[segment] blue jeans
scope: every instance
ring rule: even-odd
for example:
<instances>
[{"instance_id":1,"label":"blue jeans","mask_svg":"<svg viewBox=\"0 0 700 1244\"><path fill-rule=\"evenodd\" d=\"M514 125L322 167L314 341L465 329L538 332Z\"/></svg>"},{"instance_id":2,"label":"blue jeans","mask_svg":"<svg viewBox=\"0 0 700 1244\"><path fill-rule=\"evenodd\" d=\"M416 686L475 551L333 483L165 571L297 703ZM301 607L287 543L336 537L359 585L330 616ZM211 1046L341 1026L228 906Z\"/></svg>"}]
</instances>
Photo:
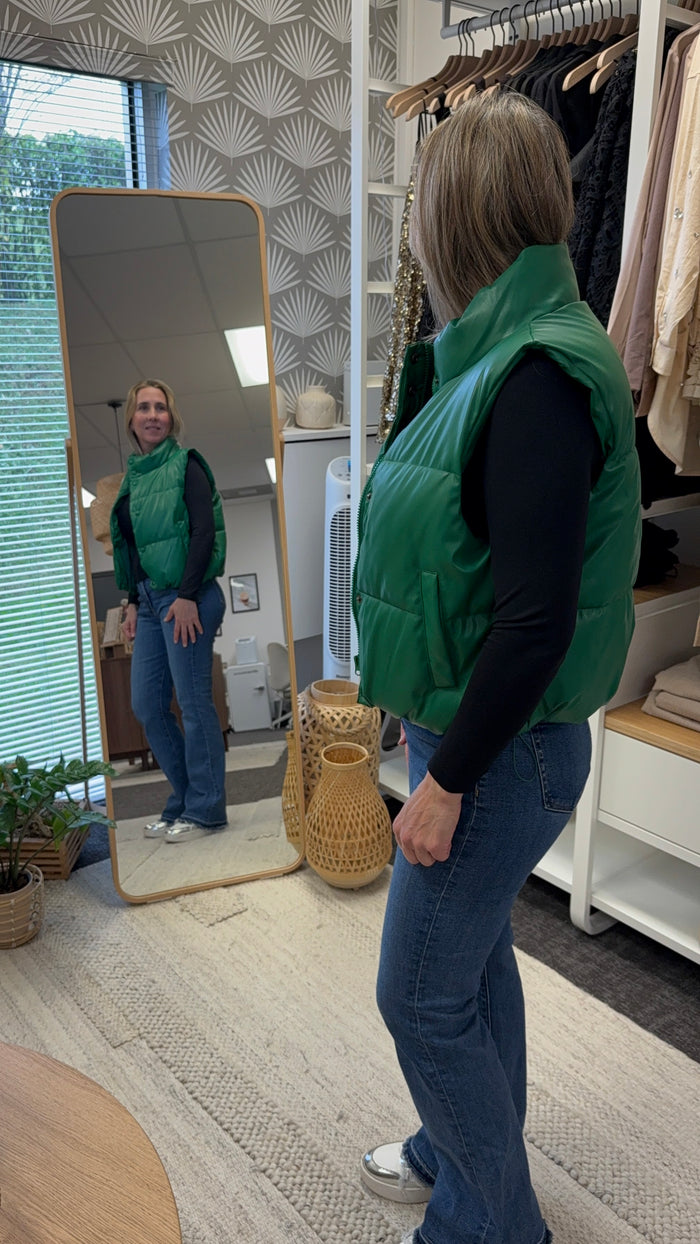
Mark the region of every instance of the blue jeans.
<instances>
[{"instance_id":1,"label":"blue jeans","mask_svg":"<svg viewBox=\"0 0 700 1244\"><path fill-rule=\"evenodd\" d=\"M210 830L226 825L225 774L225 750L222 732L212 695L213 642L226 608L223 592L215 580L205 583L196 597L203 633L185 647L173 640L174 620L165 623L166 614L177 595L176 589L155 590L147 578L138 584L139 602L131 670L132 709L142 725L152 751L173 790L161 814L163 820L171 822L181 818ZM182 731L170 707L174 687L184 726Z\"/></svg>"},{"instance_id":2,"label":"blue jeans","mask_svg":"<svg viewBox=\"0 0 700 1244\"><path fill-rule=\"evenodd\" d=\"M590 765L589 725L542 724L511 741L470 793L465 795L449 858L430 867L411 866L397 850L384 924L377 991L378 1007L395 1041L398 1058L422 1126L403 1146L408 1165L434 1189L422 1225L415 1233L415 1244L546 1244L550 1239L531 1184L523 1136L526 1102L526 1057L523 994L513 946L510 916L515 897L534 867L563 829L583 789ZM404 722L409 754L410 790L420 783L440 738L425 729Z\"/></svg>"}]
</instances>

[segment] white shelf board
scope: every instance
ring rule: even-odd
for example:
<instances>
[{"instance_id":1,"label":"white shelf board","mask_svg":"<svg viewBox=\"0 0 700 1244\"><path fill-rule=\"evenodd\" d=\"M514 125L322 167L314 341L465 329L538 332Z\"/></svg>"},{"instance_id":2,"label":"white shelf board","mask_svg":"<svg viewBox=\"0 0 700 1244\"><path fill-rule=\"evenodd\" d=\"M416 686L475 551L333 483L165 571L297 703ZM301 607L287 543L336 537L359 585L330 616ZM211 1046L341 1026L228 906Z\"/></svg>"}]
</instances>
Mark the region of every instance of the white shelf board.
<instances>
[{"instance_id":1,"label":"white shelf board","mask_svg":"<svg viewBox=\"0 0 700 1244\"><path fill-rule=\"evenodd\" d=\"M569 893L572 887L573 861L574 825L573 819L567 825L551 848L547 852L532 873Z\"/></svg>"},{"instance_id":2,"label":"white shelf board","mask_svg":"<svg viewBox=\"0 0 700 1244\"><path fill-rule=\"evenodd\" d=\"M671 498L664 498L651 503L650 507L642 509L642 517L646 519L671 514L700 506L700 493L694 493Z\"/></svg>"},{"instance_id":3,"label":"white shelf board","mask_svg":"<svg viewBox=\"0 0 700 1244\"><path fill-rule=\"evenodd\" d=\"M657 849L695 867L700 866L700 854L667 838L662 837L638 825L599 808L597 814L600 827L606 826L645 845L651 849Z\"/></svg>"},{"instance_id":4,"label":"white shelf board","mask_svg":"<svg viewBox=\"0 0 700 1244\"><path fill-rule=\"evenodd\" d=\"M700 869L682 862L664 852L654 850L643 859L638 859L626 868L617 870L607 878L594 879L591 896L591 906L615 918L700 964Z\"/></svg>"},{"instance_id":5,"label":"white shelf board","mask_svg":"<svg viewBox=\"0 0 700 1244\"><path fill-rule=\"evenodd\" d=\"M402 90L406 90L411 84L408 84L395 81L391 81L380 79L369 78L367 84L369 92L373 94L382 94L390 96Z\"/></svg>"},{"instance_id":6,"label":"white shelf board","mask_svg":"<svg viewBox=\"0 0 700 1244\"><path fill-rule=\"evenodd\" d=\"M307 441L327 439L350 438L350 424L336 424L328 428L318 429L301 428L295 425L285 426L282 430L282 435L285 442ZM366 428L367 435L375 435L378 427L374 425Z\"/></svg>"},{"instance_id":7,"label":"white shelf board","mask_svg":"<svg viewBox=\"0 0 700 1244\"><path fill-rule=\"evenodd\" d=\"M406 800L409 795L409 782L404 747L397 748L398 755L380 763L379 770L379 787L381 791L402 801Z\"/></svg>"},{"instance_id":8,"label":"white shelf board","mask_svg":"<svg viewBox=\"0 0 700 1244\"><path fill-rule=\"evenodd\" d=\"M369 182L367 187L369 195L374 196L398 198L404 200L409 186L403 184L380 182Z\"/></svg>"}]
</instances>

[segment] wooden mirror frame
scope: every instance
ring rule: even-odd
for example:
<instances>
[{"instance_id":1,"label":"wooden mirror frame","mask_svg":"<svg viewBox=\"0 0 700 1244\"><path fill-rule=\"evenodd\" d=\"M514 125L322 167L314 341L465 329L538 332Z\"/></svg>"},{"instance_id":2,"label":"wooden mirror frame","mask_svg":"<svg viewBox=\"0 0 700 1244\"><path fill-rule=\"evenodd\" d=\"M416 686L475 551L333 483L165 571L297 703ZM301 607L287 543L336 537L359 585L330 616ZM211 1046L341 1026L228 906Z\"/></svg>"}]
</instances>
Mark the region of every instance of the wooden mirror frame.
<instances>
[{"instance_id":1,"label":"wooden mirror frame","mask_svg":"<svg viewBox=\"0 0 700 1244\"><path fill-rule=\"evenodd\" d=\"M245 195L163 190L103 189L70 188L62 191L52 201L50 219L57 301L70 434L67 446L71 459L70 483L75 495L71 497L71 506L81 497L82 481L66 316L57 218L61 202L69 196L137 196L173 200L230 202L244 204L254 212L258 223L262 299L266 337L272 441L276 471L276 496L282 566L281 596L289 657L293 743L293 754L290 759L299 775L297 786L297 808L299 841L298 856L291 863L250 873L229 876L140 895L128 894L119 879L116 832L113 826L108 829L112 875L117 893L127 902L134 904L155 901L260 878L283 875L296 870L304 860L304 812L301 776L302 769L298 722L298 707L287 547L287 537L283 491L283 439L280 432L277 412L264 223L260 207ZM83 552L103 755L108 756L107 723L100 660L100 647L90 563L86 515L83 505L78 503L79 526ZM113 819L114 803L110 779L106 779L107 814Z\"/></svg>"}]
</instances>

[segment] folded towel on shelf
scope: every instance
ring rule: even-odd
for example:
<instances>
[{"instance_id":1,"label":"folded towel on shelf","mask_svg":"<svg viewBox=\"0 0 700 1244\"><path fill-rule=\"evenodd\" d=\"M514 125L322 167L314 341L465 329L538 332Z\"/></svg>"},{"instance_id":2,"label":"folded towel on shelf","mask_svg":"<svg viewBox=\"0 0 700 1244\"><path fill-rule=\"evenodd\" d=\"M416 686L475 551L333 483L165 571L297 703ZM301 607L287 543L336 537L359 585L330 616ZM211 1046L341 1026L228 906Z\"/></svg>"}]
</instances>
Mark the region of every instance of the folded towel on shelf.
<instances>
[{"instance_id":1,"label":"folded towel on shelf","mask_svg":"<svg viewBox=\"0 0 700 1244\"><path fill-rule=\"evenodd\" d=\"M700 724L700 702L686 697L674 695L668 692L660 691L656 693L655 702L658 707L674 713L682 717L687 717Z\"/></svg>"},{"instance_id":2,"label":"folded towel on shelf","mask_svg":"<svg viewBox=\"0 0 700 1244\"><path fill-rule=\"evenodd\" d=\"M645 712L700 731L700 656L696 656L657 673L653 687L642 707Z\"/></svg>"}]
</instances>

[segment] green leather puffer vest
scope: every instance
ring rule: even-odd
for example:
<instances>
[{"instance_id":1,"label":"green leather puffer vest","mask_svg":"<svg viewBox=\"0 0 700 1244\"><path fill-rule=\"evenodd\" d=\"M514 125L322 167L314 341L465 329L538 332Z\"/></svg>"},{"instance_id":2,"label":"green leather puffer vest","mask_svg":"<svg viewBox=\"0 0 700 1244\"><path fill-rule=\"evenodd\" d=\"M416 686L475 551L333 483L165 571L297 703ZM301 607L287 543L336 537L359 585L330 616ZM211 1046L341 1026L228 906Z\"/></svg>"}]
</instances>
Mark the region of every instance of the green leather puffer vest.
<instances>
[{"instance_id":1,"label":"green leather puffer vest","mask_svg":"<svg viewBox=\"0 0 700 1244\"><path fill-rule=\"evenodd\" d=\"M397 416L363 493L359 516L359 549L353 575L353 607L359 635L360 702L377 706L440 734L448 729L492 623L494 600L488 543L472 535L461 513L461 478L503 381L529 347L543 349L562 369L589 389L591 414L603 448L605 466L591 494L575 635L562 664L523 730L541 721L582 722L613 695L621 675L634 625L632 586L637 572L641 527L639 475L630 389L619 356L590 309L581 301L565 245L528 247L494 284L480 291L461 318L447 325L433 343L409 347L404 364ZM429 390L434 368L432 395L415 415Z\"/></svg>"},{"instance_id":2,"label":"green leather puffer vest","mask_svg":"<svg viewBox=\"0 0 700 1244\"><path fill-rule=\"evenodd\" d=\"M147 455L131 454L128 460L127 470L111 513L110 528L114 554L114 569L118 587L131 592L135 591L128 549L116 517L116 507L122 497L128 492L130 513L138 555L145 572L156 590L179 587L184 573L190 539L189 518L184 499L185 475L189 454L196 456L206 473L212 489L215 529L214 544L203 582L222 575L225 562L226 539L222 503L208 464L196 450L183 448L170 436Z\"/></svg>"}]
</instances>

